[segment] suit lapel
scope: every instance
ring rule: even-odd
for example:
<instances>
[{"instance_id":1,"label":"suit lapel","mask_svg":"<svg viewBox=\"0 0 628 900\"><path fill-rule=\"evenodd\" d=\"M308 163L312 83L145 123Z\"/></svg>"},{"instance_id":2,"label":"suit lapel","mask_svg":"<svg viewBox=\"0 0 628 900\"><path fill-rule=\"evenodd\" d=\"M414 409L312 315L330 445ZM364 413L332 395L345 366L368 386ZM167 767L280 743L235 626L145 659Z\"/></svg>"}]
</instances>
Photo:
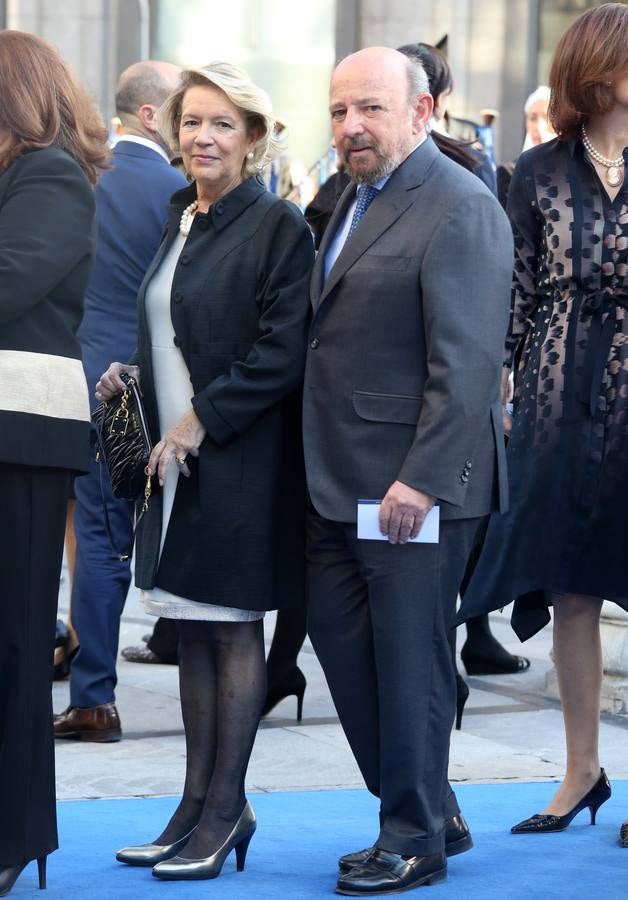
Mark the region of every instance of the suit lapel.
<instances>
[{"instance_id":1,"label":"suit lapel","mask_svg":"<svg viewBox=\"0 0 628 900\"><path fill-rule=\"evenodd\" d=\"M343 193L324 236L317 259L312 282L312 302L315 312L333 290L346 273L366 251L415 201L415 189L420 187L439 156L439 151L429 136L420 148L414 151L393 173L380 194L375 198L362 219L359 227L345 243L327 278L324 282L324 261L325 255L354 195L355 185L350 185Z\"/></svg>"},{"instance_id":2,"label":"suit lapel","mask_svg":"<svg viewBox=\"0 0 628 900\"><path fill-rule=\"evenodd\" d=\"M316 258L311 280L310 298L314 310L316 310L319 304L324 285L325 271L325 259L330 245L345 217L348 209L355 197L356 183L350 182L341 195L332 214L331 218L323 236Z\"/></svg>"},{"instance_id":3,"label":"suit lapel","mask_svg":"<svg viewBox=\"0 0 628 900\"><path fill-rule=\"evenodd\" d=\"M404 187L403 192L392 190L384 192L374 200L361 221L359 227L345 243L331 270L322 290L319 303L323 302L345 274L377 239L390 227L413 202L413 195L407 192Z\"/></svg>"}]
</instances>

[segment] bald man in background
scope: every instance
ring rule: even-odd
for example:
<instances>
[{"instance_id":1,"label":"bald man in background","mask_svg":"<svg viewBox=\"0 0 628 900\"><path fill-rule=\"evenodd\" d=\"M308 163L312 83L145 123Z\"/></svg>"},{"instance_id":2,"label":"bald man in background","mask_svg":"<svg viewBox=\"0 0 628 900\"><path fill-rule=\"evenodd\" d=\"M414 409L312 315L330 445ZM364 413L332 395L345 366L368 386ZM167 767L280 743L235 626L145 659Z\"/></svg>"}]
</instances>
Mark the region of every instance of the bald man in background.
<instances>
[{"instance_id":1,"label":"bald man in background","mask_svg":"<svg viewBox=\"0 0 628 900\"><path fill-rule=\"evenodd\" d=\"M85 314L79 333L92 406L96 382L113 358L130 359L135 350L137 334L136 294L159 244L170 196L185 184L184 176L170 166L170 153L156 126L156 113L164 101L179 86L180 68L167 62L143 61L128 67L120 77L116 93L116 112L121 122L120 137L113 151L113 168L103 174L95 190L98 230L96 257L85 301ZM74 523L77 541L76 565L72 595L72 617L81 647L72 663L70 677L70 706L55 718L55 737L103 742L120 740L121 724L115 704L116 668L120 619L131 579L130 560L120 560L114 552L104 526L103 505L93 432L92 472L75 480L76 508ZM107 474L103 471L103 488L111 530L120 553L131 547L133 532L133 504L113 498Z\"/></svg>"}]
</instances>

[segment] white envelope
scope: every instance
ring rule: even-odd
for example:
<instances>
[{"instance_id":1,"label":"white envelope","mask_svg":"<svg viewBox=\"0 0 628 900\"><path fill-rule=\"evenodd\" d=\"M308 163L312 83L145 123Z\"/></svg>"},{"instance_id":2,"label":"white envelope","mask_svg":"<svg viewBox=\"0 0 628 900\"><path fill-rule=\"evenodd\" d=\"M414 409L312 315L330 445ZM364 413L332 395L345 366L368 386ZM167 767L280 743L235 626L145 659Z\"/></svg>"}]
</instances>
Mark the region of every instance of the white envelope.
<instances>
[{"instance_id":1,"label":"white envelope","mask_svg":"<svg viewBox=\"0 0 628 900\"><path fill-rule=\"evenodd\" d=\"M357 509L357 539L385 541L389 539L381 533L379 525L379 514L382 500L358 500ZM434 506L427 515L418 536L414 538L409 539L408 543L439 543L439 533L440 511L439 506Z\"/></svg>"}]
</instances>

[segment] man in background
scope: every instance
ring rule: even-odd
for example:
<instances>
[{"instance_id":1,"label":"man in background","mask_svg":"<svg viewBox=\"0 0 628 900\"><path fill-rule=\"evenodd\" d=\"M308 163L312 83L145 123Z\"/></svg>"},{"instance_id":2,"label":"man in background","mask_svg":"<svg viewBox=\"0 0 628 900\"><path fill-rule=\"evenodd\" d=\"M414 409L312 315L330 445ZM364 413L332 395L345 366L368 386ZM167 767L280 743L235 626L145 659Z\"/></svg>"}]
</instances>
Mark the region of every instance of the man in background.
<instances>
[{"instance_id":1,"label":"man in background","mask_svg":"<svg viewBox=\"0 0 628 900\"><path fill-rule=\"evenodd\" d=\"M137 329L136 296L140 285L159 244L170 196L186 183L183 175L171 167L169 151L157 129L156 116L160 106L179 84L180 68L169 63L143 60L123 71L116 92L116 112L121 124L112 159L113 168L103 174L95 190L98 228L96 257L85 301L85 315L79 332L85 370L93 407L95 384L112 359L130 359L136 347ZM101 490L99 467L95 460L95 431L91 473L75 480L76 508L74 522L77 544L76 562L71 607L80 646L70 670L70 706L54 719L55 737L104 742L120 740L122 728L115 704L116 668L120 620L131 579L130 560L118 558L132 547L134 504L114 498L107 474L103 465ZM118 554L114 551L104 523L103 494L111 532Z\"/></svg>"}]
</instances>

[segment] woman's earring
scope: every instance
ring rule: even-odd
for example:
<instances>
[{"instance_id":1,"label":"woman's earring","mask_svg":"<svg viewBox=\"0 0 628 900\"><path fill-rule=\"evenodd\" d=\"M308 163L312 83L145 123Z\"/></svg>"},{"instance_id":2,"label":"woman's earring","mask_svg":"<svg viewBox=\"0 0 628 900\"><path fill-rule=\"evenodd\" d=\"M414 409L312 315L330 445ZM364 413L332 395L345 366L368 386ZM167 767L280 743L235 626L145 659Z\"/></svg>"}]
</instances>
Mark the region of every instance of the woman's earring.
<instances>
[{"instance_id":1,"label":"woman's earring","mask_svg":"<svg viewBox=\"0 0 628 900\"><path fill-rule=\"evenodd\" d=\"M246 156L248 160L252 160L254 156L254 152L253 151L249 151Z\"/></svg>"}]
</instances>

